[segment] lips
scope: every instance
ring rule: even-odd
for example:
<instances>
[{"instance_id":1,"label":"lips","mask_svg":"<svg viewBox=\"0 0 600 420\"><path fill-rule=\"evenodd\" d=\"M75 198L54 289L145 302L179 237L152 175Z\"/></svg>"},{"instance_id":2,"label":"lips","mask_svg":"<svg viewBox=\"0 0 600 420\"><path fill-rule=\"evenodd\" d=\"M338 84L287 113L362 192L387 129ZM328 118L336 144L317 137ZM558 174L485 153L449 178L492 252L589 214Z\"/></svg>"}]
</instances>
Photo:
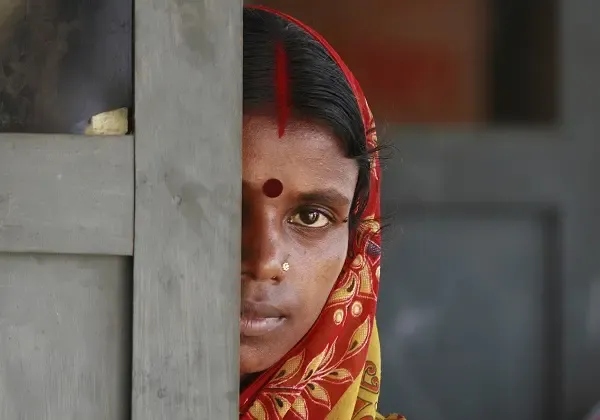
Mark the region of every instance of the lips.
<instances>
[{"instance_id":1,"label":"lips","mask_svg":"<svg viewBox=\"0 0 600 420\"><path fill-rule=\"evenodd\" d=\"M258 337L269 333L281 326L285 322L286 318L282 311L275 307L269 304L244 301L242 304L240 316L240 335L250 337Z\"/></svg>"}]
</instances>

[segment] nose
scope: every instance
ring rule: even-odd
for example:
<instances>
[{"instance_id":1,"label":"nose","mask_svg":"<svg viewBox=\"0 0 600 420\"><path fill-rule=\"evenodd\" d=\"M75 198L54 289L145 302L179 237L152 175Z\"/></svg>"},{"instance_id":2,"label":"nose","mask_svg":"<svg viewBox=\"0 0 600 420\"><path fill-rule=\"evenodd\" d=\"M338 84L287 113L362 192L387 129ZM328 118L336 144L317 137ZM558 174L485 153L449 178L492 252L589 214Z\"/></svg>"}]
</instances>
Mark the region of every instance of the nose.
<instances>
[{"instance_id":1,"label":"nose","mask_svg":"<svg viewBox=\"0 0 600 420\"><path fill-rule=\"evenodd\" d=\"M285 252L283 248L285 247L281 223L279 223L275 212L263 208L254 212L254 214L248 216L244 215L242 225L242 269L245 275L257 280L282 280L283 273L282 266L284 262Z\"/></svg>"}]
</instances>

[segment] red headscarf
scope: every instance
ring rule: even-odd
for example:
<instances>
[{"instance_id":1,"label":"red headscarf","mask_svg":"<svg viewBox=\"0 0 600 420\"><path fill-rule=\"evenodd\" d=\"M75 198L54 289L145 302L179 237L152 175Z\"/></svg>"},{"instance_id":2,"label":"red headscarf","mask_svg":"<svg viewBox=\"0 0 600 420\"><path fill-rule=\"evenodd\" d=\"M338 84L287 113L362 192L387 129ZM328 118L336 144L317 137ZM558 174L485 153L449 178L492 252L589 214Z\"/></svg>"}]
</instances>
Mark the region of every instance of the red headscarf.
<instances>
[{"instance_id":1,"label":"red headscarf","mask_svg":"<svg viewBox=\"0 0 600 420\"><path fill-rule=\"evenodd\" d=\"M379 286L381 236L379 223L380 209L380 169L378 157L374 153L372 161L369 199L349 255L342 270L320 315L310 331L279 362L263 373L240 394L240 419L324 419L354 383L364 374L369 373L371 379L366 386L377 387L377 393L379 384L377 366L366 359L375 326L376 303ZM359 84L339 56L319 34L296 19L274 10L260 6L249 6L277 15L299 26L323 45L343 72L354 93L361 112L368 148L377 148L377 141L373 117ZM361 401L355 400L354 414L361 410Z\"/></svg>"}]
</instances>

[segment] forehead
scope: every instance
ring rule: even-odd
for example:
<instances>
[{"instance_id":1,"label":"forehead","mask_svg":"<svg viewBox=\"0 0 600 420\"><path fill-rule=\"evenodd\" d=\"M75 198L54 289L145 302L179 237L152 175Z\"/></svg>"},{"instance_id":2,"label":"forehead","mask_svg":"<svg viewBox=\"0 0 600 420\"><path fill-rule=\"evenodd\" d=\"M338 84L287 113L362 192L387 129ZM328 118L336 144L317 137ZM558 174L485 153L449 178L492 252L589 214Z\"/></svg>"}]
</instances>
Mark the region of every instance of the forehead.
<instances>
[{"instance_id":1,"label":"forehead","mask_svg":"<svg viewBox=\"0 0 600 420\"><path fill-rule=\"evenodd\" d=\"M304 186L307 188L324 187L323 182L329 186L333 184L353 196L358 171L357 164L353 159L346 157L341 141L327 127L307 121L293 120L288 122L283 137L279 138L276 120L266 116L244 116L243 133L243 178L246 183L260 183L272 178L277 178L288 185Z\"/></svg>"}]
</instances>

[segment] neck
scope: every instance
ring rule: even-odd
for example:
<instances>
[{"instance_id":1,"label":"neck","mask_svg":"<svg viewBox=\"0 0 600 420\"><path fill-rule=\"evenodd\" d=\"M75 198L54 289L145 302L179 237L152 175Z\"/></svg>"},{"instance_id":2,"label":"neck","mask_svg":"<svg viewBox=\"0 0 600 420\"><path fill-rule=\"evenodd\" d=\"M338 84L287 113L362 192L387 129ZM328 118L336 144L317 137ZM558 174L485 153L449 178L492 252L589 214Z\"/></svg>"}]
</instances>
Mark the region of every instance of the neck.
<instances>
[{"instance_id":1,"label":"neck","mask_svg":"<svg viewBox=\"0 0 600 420\"><path fill-rule=\"evenodd\" d=\"M257 378L260 373L259 371L259 373L241 374L240 377L240 393L244 390Z\"/></svg>"}]
</instances>

